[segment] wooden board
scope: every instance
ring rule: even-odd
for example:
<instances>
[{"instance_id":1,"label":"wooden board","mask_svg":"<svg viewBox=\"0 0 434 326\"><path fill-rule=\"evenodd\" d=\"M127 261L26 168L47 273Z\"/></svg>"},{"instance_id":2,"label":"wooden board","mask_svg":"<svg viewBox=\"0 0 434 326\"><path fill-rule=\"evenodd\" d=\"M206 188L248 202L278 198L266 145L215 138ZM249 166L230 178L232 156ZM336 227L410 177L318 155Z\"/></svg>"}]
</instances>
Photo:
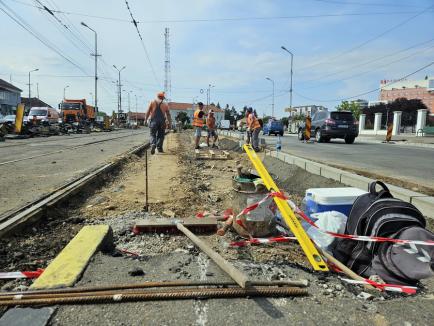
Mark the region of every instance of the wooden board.
<instances>
[{"instance_id":1,"label":"wooden board","mask_svg":"<svg viewBox=\"0 0 434 326\"><path fill-rule=\"evenodd\" d=\"M204 151L201 152L200 150L196 149L195 152L195 158L197 159L220 160L226 160L230 159L230 154L228 151L216 152L213 150L208 150L208 152Z\"/></svg>"},{"instance_id":2,"label":"wooden board","mask_svg":"<svg viewBox=\"0 0 434 326\"><path fill-rule=\"evenodd\" d=\"M144 219L136 221L133 231L135 233L150 233L154 232L159 233L180 233L175 223L180 223L193 230L197 233L213 233L217 231L217 218L204 218L200 219L196 218L176 219L162 218L157 219L153 218L154 219Z\"/></svg>"}]
</instances>

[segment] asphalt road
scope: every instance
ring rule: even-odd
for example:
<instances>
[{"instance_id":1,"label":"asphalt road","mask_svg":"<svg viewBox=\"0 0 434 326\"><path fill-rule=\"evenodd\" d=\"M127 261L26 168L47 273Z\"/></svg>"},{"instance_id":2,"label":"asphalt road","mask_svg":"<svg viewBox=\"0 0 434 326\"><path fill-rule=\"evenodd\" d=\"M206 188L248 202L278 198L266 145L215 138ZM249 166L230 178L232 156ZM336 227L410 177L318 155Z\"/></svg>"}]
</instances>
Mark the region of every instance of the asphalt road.
<instances>
[{"instance_id":1,"label":"asphalt road","mask_svg":"<svg viewBox=\"0 0 434 326\"><path fill-rule=\"evenodd\" d=\"M434 148L426 148L395 144L371 143L356 140L354 144L348 145L342 140L338 139L334 139L329 143L305 143L301 142L294 136L285 135L282 139L282 151L301 157L331 165L388 176L405 181L413 182L430 188L434 188ZM273 136L260 136L266 139L267 144L275 144L277 137Z\"/></svg>"},{"instance_id":2,"label":"asphalt road","mask_svg":"<svg viewBox=\"0 0 434 326\"><path fill-rule=\"evenodd\" d=\"M97 167L116 156L125 152L131 148L147 142L149 137L148 128L140 130L122 130L106 133L99 133L83 135L57 136L46 138L36 138L20 140L8 140L0 145L0 214L21 206L28 202L32 201L62 185L69 180Z\"/></svg>"}]
</instances>

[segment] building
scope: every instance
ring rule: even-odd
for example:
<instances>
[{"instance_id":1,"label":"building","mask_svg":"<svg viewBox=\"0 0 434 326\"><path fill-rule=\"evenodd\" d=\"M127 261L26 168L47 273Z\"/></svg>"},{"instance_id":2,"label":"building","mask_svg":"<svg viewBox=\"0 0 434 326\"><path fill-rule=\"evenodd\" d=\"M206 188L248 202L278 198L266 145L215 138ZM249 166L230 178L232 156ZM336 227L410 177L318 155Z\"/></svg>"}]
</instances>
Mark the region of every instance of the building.
<instances>
[{"instance_id":1,"label":"building","mask_svg":"<svg viewBox=\"0 0 434 326\"><path fill-rule=\"evenodd\" d=\"M0 80L0 114L4 116L4 115L8 115L15 114L17 106L21 101L20 97L22 90L7 82L1 79Z\"/></svg>"},{"instance_id":2,"label":"building","mask_svg":"<svg viewBox=\"0 0 434 326\"><path fill-rule=\"evenodd\" d=\"M397 81L381 80L380 83L381 90L380 91L379 100L386 101L393 101L399 98L414 99L420 99L427 107L430 111L431 115L434 114L434 77L427 77L422 80L407 80Z\"/></svg>"},{"instance_id":3,"label":"building","mask_svg":"<svg viewBox=\"0 0 434 326\"><path fill-rule=\"evenodd\" d=\"M297 106L290 108L285 109L285 112L289 112L289 117L292 117L301 115L305 115L305 117L308 113L310 117L318 111L323 110L328 111L328 109L323 106L317 105L305 105L303 106Z\"/></svg>"},{"instance_id":4,"label":"building","mask_svg":"<svg viewBox=\"0 0 434 326\"><path fill-rule=\"evenodd\" d=\"M379 100L377 101L369 101L368 106L369 108L374 106L382 104L386 105L386 104L390 103L390 101L384 100Z\"/></svg>"},{"instance_id":5,"label":"building","mask_svg":"<svg viewBox=\"0 0 434 326\"><path fill-rule=\"evenodd\" d=\"M169 111L171 115L171 118L173 122L176 120L177 115L181 112L185 112L189 118L190 120L190 124L193 120L194 112L196 109L196 103L193 109L193 104L189 103L170 102L168 103L169 107ZM224 119L224 110L220 109L213 105L206 106L205 104L204 109L204 111L207 115L210 109L212 109L215 113L214 113L216 120L216 124L219 125L220 121Z\"/></svg>"},{"instance_id":6,"label":"building","mask_svg":"<svg viewBox=\"0 0 434 326\"><path fill-rule=\"evenodd\" d=\"M29 101L27 97L21 97L21 104L22 102L25 106L25 113L28 114L28 113L32 107L49 107L51 108L52 106L44 102L38 98L34 97L30 98L30 104Z\"/></svg>"},{"instance_id":7,"label":"building","mask_svg":"<svg viewBox=\"0 0 434 326\"><path fill-rule=\"evenodd\" d=\"M367 100L359 99L355 99L357 100L353 100L349 102L352 103L358 104L361 109L364 109L368 107L369 105L368 101Z\"/></svg>"},{"instance_id":8,"label":"building","mask_svg":"<svg viewBox=\"0 0 434 326\"><path fill-rule=\"evenodd\" d=\"M127 123L130 124L135 124L137 121L137 125L139 126L143 126L145 122L145 117L146 113L138 112L128 112L127 115Z\"/></svg>"}]
</instances>

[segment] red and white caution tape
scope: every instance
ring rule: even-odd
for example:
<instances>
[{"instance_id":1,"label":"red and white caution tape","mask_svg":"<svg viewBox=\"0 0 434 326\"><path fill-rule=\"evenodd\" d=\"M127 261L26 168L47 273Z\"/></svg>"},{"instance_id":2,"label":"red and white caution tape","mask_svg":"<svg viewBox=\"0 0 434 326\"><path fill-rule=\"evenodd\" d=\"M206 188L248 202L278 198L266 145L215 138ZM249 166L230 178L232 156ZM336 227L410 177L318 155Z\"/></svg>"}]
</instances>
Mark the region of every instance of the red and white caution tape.
<instances>
[{"instance_id":1,"label":"red and white caution tape","mask_svg":"<svg viewBox=\"0 0 434 326\"><path fill-rule=\"evenodd\" d=\"M252 238L248 240L239 241L233 242L230 243L230 246L238 247L242 247L245 246L249 244L266 244L280 242L288 242L293 241L298 239L295 237L271 237L269 238Z\"/></svg>"},{"instance_id":2,"label":"red and white caution tape","mask_svg":"<svg viewBox=\"0 0 434 326\"><path fill-rule=\"evenodd\" d=\"M28 271L8 272L0 272L0 279L11 279L26 278L30 279L37 278L44 272L44 269L38 269L35 271Z\"/></svg>"},{"instance_id":3,"label":"red and white caution tape","mask_svg":"<svg viewBox=\"0 0 434 326\"><path fill-rule=\"evenodd\" d=\"M434 241L409 240L405 239L399 239L383 237L369 236L354 235L342 234L329 231L323 230L316 225L304 212L295 205L292 201L288 200L288 202L292 209L308 223L312 226L318 229L321 233L327 234L333 237L340 238L349 239L358 241L373 242L387 242L403 244L409 244L429 246L434 246Z\"/></svg>"},{"instance_id":4,"label":"red and white caution tape","mask_svg":"<svg viewBox=\"0 0 434 326\"><path fill-rule=\"evenodd\" d=\"M384 284L373 281L368 279L363 280L357 280L342 278L340 279L346 282L346 283L353 284L362 284L371 285L379 289L384 291L397 292L409 294L416 294L418 288L416 287L402 285L390 284Z\"/></svg>"},{"instance_id":5,"label":"red and white caution tape","mask_svg":"<svg viewBox=\"0 0 434 326\"><path fill-rule=\"evenodd\" d=\"M211 217L220 218L224 220L226 220L230 217L234 215L233 210L234 209L229 208L224 211L222 215L215 215L217 214L209 211L198 212L196 215L196 218L200 218Z\"/></svg>"},{"instance_id":6,"label":"red and white caution tape","mask_svg":"<svg viewBox=\"0 0 434 326\"><path fill-rule=\"evenodd\" d=\"M272 192L259 201L249 206L242 210L240 214L237 215L236 222L242 226L243 226L241 221L238 217L249 213L257 208L261 204L271 197L277 197L286 200L294 212L300 216L304 220L312 226L318 229L322 233L327 234L333 237L338 238L350 239L352 240L370 242L388 242L402 244L409 244L429 246L434 246L434 241L409 240L405 239L398 239L383 237L369 236L353 235L337 233L329 231L324 230L320 228L299 208L290 200L280 192ZM278 240L272 242L285 242L283 241L279 241L279 238L273 238ZM266 242L256 242L259 243L268 243Z\"/></svg>"}]
</instances>

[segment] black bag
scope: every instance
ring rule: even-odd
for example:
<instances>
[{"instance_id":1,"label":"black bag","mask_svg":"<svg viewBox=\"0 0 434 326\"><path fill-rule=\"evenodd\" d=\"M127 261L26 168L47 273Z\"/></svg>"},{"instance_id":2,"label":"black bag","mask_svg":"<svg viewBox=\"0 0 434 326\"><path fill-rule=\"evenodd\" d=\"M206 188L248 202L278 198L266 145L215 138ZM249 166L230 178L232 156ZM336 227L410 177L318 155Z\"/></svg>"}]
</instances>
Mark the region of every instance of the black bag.
<instances>
[{"instance_id":1,"label":"black bag","mask_svg":"<svg viewBox=\"0 0 434 326\"><path fill-rule=\"evenodd\" d=\"M380 181L370 183L369 193L358 197L355 201L348 217L345 233L353 235L385 237L397 238L408 235L403 230L411 229L425 232L424 238L434 237L429 231L425 230L426 222L424 217L414 205L393 197L385 184ZM358 241L349 239L338 239L333 252L335 257L358 274L367 277L375 274L383 278L386 282L400 280L402 284L414 283L416 274L407 275L398 271L401 267L395 268L391 267L392 260L390 256L397 255L393 248L397 247L393 243L371 242ZM426 251L432 258L434 248L425 246ZM416 232L412 232L413 238L406 238L413 240L422 240ZM376 186L380 185L383 189L377 193ZM405 259L401 259L401 264L406 264ZM428 270L432 266L428 263ZM393 258L394 262L399 261ZM406 267L402 267L406 271Z\"/></svg>"}]
</instances>

